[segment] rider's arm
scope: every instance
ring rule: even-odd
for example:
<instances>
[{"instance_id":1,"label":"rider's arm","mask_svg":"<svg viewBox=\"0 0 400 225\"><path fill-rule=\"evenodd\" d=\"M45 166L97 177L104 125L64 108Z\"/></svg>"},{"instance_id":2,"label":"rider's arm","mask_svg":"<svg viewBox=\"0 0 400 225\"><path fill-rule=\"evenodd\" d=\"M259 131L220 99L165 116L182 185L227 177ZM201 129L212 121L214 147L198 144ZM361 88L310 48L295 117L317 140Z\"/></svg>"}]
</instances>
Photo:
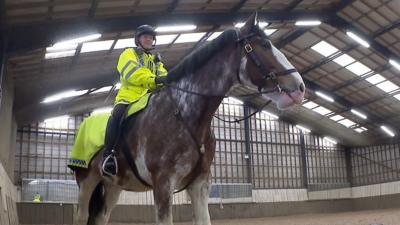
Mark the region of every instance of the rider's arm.
<instances>
[{"instance_id":1,"label":"rider's arm","mask_svg":"<svg viewBox=\"0 0 400 225\"><path fill-rule=\"evenodd\" d=\"M156 75L151 72L148 68L140 64L137 56L133 49L129 48L123 51L120 56L117 67L122 79L133 85L137 86L141 86L147 89L152 90L156 89L155 79Z\"/></svg>"}]
</instances>

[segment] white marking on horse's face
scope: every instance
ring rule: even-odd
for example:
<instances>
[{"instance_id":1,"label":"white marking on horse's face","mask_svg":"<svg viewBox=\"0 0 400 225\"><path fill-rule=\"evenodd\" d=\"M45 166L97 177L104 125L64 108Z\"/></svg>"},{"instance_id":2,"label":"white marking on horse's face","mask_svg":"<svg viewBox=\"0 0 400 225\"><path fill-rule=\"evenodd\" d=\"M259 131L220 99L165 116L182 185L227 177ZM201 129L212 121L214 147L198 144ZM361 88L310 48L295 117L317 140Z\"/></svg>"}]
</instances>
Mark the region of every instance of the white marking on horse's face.
<instances>
[{"instance_id":1,"label":"white marking on horse's face","mask_svg":"<svg viewBox=\"0 0 400 225\"><path fill-rule=\"evenodd\" d=\"M279 109L286 109L296 104L300 104L303 100L305 91L304 90L304 84L303 80L301 76L297 71L285 76L279 76L278 79L280 87L290 91L290 93L282 92L280 93L276 91L262 95L272 100L276 104ZM271 45L271 55L276 59L266 59L268 60L278 62L281 68L280 71L287 70L295 68L287 59L282 52L278 50L275 46ZM250 87L255 91L259 88L254 84L252 82L248 76L246 69L248 61L247 57L244 56L241 60L240 69L240 77L241 81L244 85ZM271 91L277 87L270 81L262 88L262 91ZM274 62L269 62L268 64L273 66ZM300 90L302 86L303 90Z\"/></svg>"}]
</instances>

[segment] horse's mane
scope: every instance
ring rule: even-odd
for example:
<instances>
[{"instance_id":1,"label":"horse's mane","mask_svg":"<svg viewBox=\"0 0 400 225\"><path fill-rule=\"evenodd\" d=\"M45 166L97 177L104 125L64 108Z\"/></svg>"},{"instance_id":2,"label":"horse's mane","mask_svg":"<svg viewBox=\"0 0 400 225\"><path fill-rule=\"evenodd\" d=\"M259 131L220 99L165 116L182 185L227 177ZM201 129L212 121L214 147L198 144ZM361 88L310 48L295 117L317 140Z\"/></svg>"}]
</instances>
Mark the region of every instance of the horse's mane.
<instances>
[{"instance_id":1,"label":"horse's mane","mask_svg":"<svg viewBox=\"0 0 400 225\"><path fill-rule=\"evenodd\" d=\"M213 55L221 49L237 40L237 30L232 28L226 30L222 33L218 37L189 54L189 55L185 56L183 60L171 69L169 70L168 75L168 81L175 81L188 74L206 63L211 57Z\"/></svg>"}]
</instances>

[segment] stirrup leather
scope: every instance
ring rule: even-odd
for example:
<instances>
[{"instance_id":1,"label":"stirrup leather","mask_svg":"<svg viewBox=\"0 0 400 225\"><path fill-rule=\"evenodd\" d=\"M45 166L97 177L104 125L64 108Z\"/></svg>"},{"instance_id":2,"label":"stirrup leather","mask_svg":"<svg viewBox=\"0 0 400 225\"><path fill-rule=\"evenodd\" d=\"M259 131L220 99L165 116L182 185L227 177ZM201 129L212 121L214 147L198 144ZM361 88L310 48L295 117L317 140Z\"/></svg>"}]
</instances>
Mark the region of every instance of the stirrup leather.
<instances>
[{"instance_id":1,"label":"stirrup leather","mask_svg":"<svg viewBox=\"0 0 400 225\"><path fill-rule=\"evenodd\" d=\"M116 158L114 154L114 152L113 152L105 158L102 165L102 170L103 174L105 174L111 176L116 176L114 175L118 174L118 163ZM111 158L113 160L116 168L115 169L115 174L112 174L107 171L104 169L105 167L106 162Z\"/></svg>"}]
</instances>

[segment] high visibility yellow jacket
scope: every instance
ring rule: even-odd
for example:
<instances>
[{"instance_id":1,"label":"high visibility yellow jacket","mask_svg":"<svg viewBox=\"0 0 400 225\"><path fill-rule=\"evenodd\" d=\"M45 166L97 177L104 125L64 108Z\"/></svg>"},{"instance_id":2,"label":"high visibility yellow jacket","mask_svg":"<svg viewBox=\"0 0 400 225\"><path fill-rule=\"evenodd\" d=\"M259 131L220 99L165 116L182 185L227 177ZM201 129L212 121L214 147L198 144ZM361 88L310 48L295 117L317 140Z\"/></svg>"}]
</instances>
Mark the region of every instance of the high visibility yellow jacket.
<instances>
[{"instance_id":1,"label":"high visibility yellow jacket","mask_svg":"<svg viewBox=\"0 0 400 225\"><path fill-rule=\"evenodd\" d=\"M118 61L117 68L120 75L120 79L121 85L120 89L116 97L115 103L130 103L136 101L141 97L147 93L152 91L156 89L156 85L155 80L156 76L166 76L167 72L162 62L155 62L155 55L148 53L143 52L140 50L136 50L136 52L134 48L126 48L121 54Z\"/></svg>"}]
</instances>

